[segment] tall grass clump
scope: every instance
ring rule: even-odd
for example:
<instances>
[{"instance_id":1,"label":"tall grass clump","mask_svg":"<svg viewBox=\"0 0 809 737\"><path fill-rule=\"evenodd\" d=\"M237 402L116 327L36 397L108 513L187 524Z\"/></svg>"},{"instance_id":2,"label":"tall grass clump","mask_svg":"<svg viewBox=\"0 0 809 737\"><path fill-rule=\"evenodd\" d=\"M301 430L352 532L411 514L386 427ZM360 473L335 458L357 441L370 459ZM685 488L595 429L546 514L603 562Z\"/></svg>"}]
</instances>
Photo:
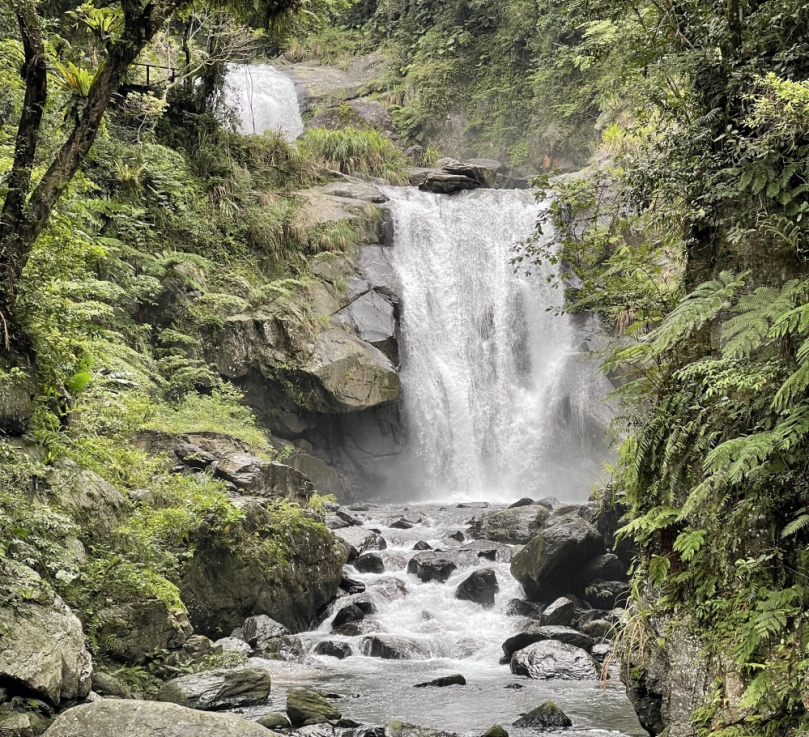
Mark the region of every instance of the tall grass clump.
<instances>
[{"instance_id":1,"label":"tall grass clump","mask_svg":"<svg viewBox=\"0 0 809 737\"><path fill-rule=\"evenodd\" d=\"M396 184L403 184L407 182L408 160L392 141L375 130L363 130L352 127L332 131L322 128L312 128L307 131L302 140L302 147L318 163L346 174L361 175L384 178Z\"/></svg>"}]
</instances>

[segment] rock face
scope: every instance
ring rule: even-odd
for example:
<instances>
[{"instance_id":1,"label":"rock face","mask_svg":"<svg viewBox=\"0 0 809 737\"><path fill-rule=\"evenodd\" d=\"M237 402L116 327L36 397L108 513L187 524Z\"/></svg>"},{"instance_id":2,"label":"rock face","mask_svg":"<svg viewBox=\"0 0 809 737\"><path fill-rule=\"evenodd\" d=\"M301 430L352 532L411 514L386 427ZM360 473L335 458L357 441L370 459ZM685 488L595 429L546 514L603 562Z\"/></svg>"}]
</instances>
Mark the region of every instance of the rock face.
<instances>
[{"instance_id":1,"label":"rock face","mask_svg":"<svg viewBox=\"0 0 809 737\"><path fill-rule=\"evenodd\" d=\"M47 737L126 737L221 737L267 737L268 733L264 727L232 714L216 714L193 710L170 703L131 700L103 699L67 710L60 715L46 732Z\"/></svg>"},{"instance_id":2,"label":"rock face","mask_svg":"<svg viewBox=\"0 0 809 737\"><path fill-rule=\"evenodd\" d=\"M231 551L201 547L196 550L181 581L181 595L188 608L189 617L197 632L216 638L240 626L246 617L264 614L281 623L294 633L307 629L321 610L334 598L342 578L342 567L346 560L346 548L324 527L314 525L304 530L292 532L287 541L290 552L290 566L265 566L259 558L247 558ZM245 524L248 530L261 530L270 524L270 518L262 506L248 508Z\"/></svg>"},{"instance_id":3,"label":"rock face","mask_svg":"<svg viewBox=\"0 0 809 737\"><path fill-rule=\"evenodd\" d=\"M240 667L240 668L206 671L176 678L163 684L158 693L158 700L173 703L190 708L208 711L261 704L266 703L270 693L270 675L264 668Z\"/></svg>"},{"instance_id":4,"label":"rock face","mask_svg":"<svg viewBox=\"0 0 809 737\"><path fill-rule=\"evenodd\" d=\"M554 702L550 701L546 701L541 705L514 722L514 726L525 728L543 730L557 728L564 728L572 726L572 722Z\"/></svg>"},{"instance_id":5,"label":"rock face","mask_svg":"<svg viewBox=\"0 0 809 737\"><path fill-rule=\"evenodd\" d=\"M443 553L426 551L418 553L411 558L408 564L408 573L414 574L424 582L434 581L445 582L458 567L459 563L458 557L451 553Z\"/></svg>"},{"instance_id":6,"label":"rock face","mask_svg":"<svg viewBox=\"0 0 809 737\"><path fill-rule=\"evenodd\" d=\"M13 562L7 562L5 568L15 587L27 590L26 600L0 607L0 682L13 684L26 694L34 694L56 706L60 701L85 698L90 691L92 670L91 657L85 646L85 639L81 623L59 597L53 594L34 570Z\"/></svg>"},{"instance_id":7,"label":"rock face","mask_svg":"<svg viewBox=\"0 0 809 737\"><path fill-rule=\"evenodd\" d=\"M305 503L314 491L314 486L307 476L290 466L281 463L265 461L255 456L245 453L230 453L214 464L216 476L235 485L239 489L248 494L272 498L286 498Z\"/></svg>"},{"instance_id":8,"label":"rock face","mask_svg":"<svg viewBox=\"0 0 809 737\"><path fill-rule=\"evenodd\" d=\"M319 724L340 719L342 715L326 698L314 691L302 688L292 688L287 693L287 714L293 726L298 727L306 725Z\"/></svg>"},{"instance_id":9,"label":"rock face","mask_svg":"<svg viewBox=\"0 0 809 737\"><path fill-rule=\"evenodd\" d=\"M104 623L100 630L100 639L102 650L117 659L130 664L138 663L150 652L175 649L183 645L192 633L193 629L185 612L170 610L164 602L156 598L137 602L123 604L104 610L99 614Z\"/></svg>"},{"instance_id":10,"label":"rock face","mask_svg":"<svg viewBox=\"0 0 809 737\"><path fill-rule=\"evenodd\" d=\"M560 517L554 524L547 527L538 534L515 556L511 566L512 575L522 584L530 600L541 602L551 601L570 588L570 584L580 577L582 567L592 558L604 553L604 540L596 528L577 515L569 514Z\"/></svg>"},{"instance_id":11,"label":"rock face","mask_svg":"<svg viewBox=\"0 0 809 737\"><path fill-rule=\"evenodd\" d=\"M363 654L370 657L376 657L384 659L405 660L426 660L430 658L430 651L423 645L417 641L408 638L391 635L375 635L366 637L360 642L360 649Z\"/></svg>"},{"instance_id":12,"label":"rock face","mask_svg":"<svg viewBox=\"0 0 809 737\"><path fill-rule=\"evenodd\" d=\"M487 608L493 607L495 602L495 596L499 589L495 571L490 568L473 571L457 588L455 594L455 598L463 600L468 600Z\"/></svg>"},{"instance_id":13,"label":"rock face","mask_svg":"<svg viewBox=\"0 0 809 737\"><path fill-rule=\"evenodd\" d=\"M354 58L345 68L330 66L324 66L315 61L278 66L279 70L291 78L295 84L302 112L308 112L316 108L327 108L340 105L341 102L353 100L361 96L370 82L382 72L385 61L381 54L372 54Z\"/></svg>"},{"instance_id":14,"label":"rock face","mask_svg":"<svg viewBox=\"0 0 809 737\"><path fill-rule=\"evenodd\" d=\"M472 526L472 533L475 538L511 544L527 544L541 531L551 513L546 507L538 505L522 506L488 513Z\"/></svg>"},{"instance_id":15,"label":"rock face","mask_svg":"<svg viewBox=\"0 0 809 737\"><path fill-rule=\"evenodd\" d=\"M510 663L511 672L518 675L523 675L536 680L558 679L563 680L598 680L598 672L595 661L586 651L574 646L551 640L545 640L529 646L514 653Z\"/></svg>"}]
</instances>

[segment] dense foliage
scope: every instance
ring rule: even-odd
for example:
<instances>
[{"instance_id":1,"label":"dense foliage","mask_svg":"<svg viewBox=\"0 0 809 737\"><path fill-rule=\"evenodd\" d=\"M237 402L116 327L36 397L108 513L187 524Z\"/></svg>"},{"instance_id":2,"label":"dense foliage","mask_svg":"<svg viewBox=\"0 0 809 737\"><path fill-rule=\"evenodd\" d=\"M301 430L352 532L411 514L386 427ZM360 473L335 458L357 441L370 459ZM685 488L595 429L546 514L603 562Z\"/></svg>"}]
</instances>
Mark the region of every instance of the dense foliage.
<instances>
[{"instance_id":1,"label":"dense foliage","mask_svg":"<svg viewBox=\"0 0 809 737\"><path fill-rule=\"evenodd\" d=\"M806 167L809 76L809 15L804 3L695 1L682 3L584 3L569 6L578 22L612 24L632 45L624 50L623 88L630 103L622 122L605 132L604 149L611 161L597 173L560 185L560 198L550 215L562 239L562 251L551 254L540 238L524 245L515 259L524 265L533 259L556 258L569 285L570 310L598 310L622 337L605 367L620 382L626 410L614 491L629 508L625 533L636 537L643 553L636 574L636 613L640 622L664 616L669 628L685 627L701 638L713 690L705 706L692 716L701 735L796 735L806 729L807 647L809 492L809 348L806 315L809 308L805 239L809 228ZM636 638L627 648L667 648L664 638Z\"/></svg>"}]
</instances>

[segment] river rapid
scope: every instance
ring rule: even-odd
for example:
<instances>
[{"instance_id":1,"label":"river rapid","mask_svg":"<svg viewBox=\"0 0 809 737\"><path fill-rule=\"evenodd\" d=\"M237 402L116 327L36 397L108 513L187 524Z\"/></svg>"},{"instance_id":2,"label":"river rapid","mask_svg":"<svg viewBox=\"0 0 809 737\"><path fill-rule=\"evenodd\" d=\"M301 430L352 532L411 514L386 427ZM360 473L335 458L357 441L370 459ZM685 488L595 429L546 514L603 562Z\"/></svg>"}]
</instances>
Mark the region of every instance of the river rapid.
<instances>
[{"instance_id":1,"label":"river rapid","mask_svg":"<svg viewBox=\"0 0 809 737\"><path fill-rule=\"evenodd\" d=\"M371 506L365 511L350 511L369 529L379 530L388 547L380 553L387 569L383 574L361 573L347 565L346 575L366 585L365 593L339 597L319 627L301 635L305 653L302 663L262 661L272 674L273 686L269 705L244 710L245 716L255 718L268 712L284 711L287 688L304 686L341 697L333 702L343 715L364 725L383 725L396 721L477 737L494 724L502 724L511 735L525 737L536 732L511 726L522 715L550 698L572 719L573 727L565 730L542 732L547 735L644 735L614 668L605 684L595 681L534 680L512 674L508 664L500 665L502 641L521 630L528 620L505 613L510 599L523 597L519 583L510 576L509 563L485 560L456 570L445 583L424 583L406 570L415 543L423 541L438 549L463 544L447 536L460 532L466 534L468 521L483 510L427 504L406 506ZM500 589L491 609L453 597L458 584L477 566L494 567ZM421 659L387 660L360 654L360 643L367 633L384 633L410 639L430 654L412 653ZM362 623L365 633L352 636L332 634L332 622L337 612L358 598L370 600L378 611ZM348 643L353 653L345 659L313 654L316 645L324 640ZM468 685L414 689L414 685L452 674L463 674ZM389 527L403 515L423 521L406 530Z\"/></svg>"}]
</instances>

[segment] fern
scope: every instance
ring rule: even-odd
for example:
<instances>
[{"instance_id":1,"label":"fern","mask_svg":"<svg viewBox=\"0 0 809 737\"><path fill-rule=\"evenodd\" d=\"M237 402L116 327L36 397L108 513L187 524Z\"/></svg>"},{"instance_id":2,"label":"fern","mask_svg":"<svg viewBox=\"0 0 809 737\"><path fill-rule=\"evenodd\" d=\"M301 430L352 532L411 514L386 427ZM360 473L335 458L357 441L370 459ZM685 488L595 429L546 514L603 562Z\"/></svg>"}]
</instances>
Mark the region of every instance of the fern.
<instances>
[{"instance_id":1,"label":"fern","mask_svg":"<svg viewBox=\"0 0 809 737\"><path fill-rule=\"evenodd\" d=\"M678 343L693 334L723 311L730 308L732 299L737 290L744 286L749 271L737 276L727 271L721 273L717 279L703 284L682 300L664 321L651 335L652 354L661 355Z\"/></svg>"},{"instance_id":2,"label":"fern","mask_svg":"<svg viewBox=\"0 0 809 737\"><path fill-rule=\"evenodd\" d=\"M795 535L805 529L809 527L809 513L805 513L800 515L784 527L781 533L782 537L790 537Z\"/></svg>"}]
</instances>

